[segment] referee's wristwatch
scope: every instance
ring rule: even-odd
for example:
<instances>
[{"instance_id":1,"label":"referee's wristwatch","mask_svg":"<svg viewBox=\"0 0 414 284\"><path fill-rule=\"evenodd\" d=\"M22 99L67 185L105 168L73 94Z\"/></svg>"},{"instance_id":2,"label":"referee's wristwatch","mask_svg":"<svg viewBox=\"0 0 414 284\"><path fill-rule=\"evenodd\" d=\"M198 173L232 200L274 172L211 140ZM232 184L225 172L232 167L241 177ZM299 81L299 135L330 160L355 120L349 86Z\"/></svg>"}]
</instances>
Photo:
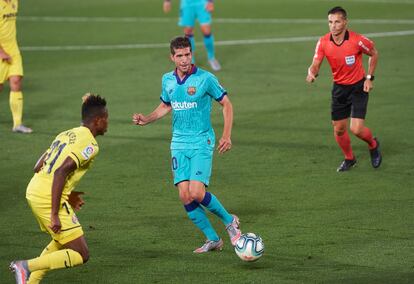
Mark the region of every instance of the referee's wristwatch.
<instances>
[{"instance_id":1,"label":"referee's wristwatch","mask_svg":"<svg viewBox=\"0 0 414 284\"><path fill-rule=\"evenodd\" d=\"M367 74L369 75L366 75L366 80L368 80L372 81L376 78L375 77L374 75Z\"/></svg>"}]
</instances>

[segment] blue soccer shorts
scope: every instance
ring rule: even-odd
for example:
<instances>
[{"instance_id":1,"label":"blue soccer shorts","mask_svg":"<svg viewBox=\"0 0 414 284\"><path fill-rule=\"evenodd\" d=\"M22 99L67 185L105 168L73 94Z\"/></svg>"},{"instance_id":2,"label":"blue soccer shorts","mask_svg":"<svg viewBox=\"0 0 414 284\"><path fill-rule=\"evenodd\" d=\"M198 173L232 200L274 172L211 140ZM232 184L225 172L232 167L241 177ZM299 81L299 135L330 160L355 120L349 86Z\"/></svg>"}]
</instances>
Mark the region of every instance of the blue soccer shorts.
<instances>
[{"instance_id":1,"label":"blue soccer shorts","mask_svg":"<svg viewBox=\"0 0 414 284\"><path fill-rule=\"evenodd\" d=\"M190 150L171 150L172 159L171 161L174 183L176 185L183 181L199 181L203 183L207 186L209 185L209 180L211 175L212 167L213 154L213 150L207 149L198 149L196 150L192 149Z\"/></svg>"},{"instance_id":2,"label":"blue soccer shorts","mask_svg":"<svg viewBox=\"0 0 414 284\"><path fill-rule=\"evenodd\" d=\"M204 2L203 4L194 6L181 8L180 11L179 26L186 27L194 27L196 19L197 19L201 26L202 25L211 24L212 18L211 13L207 11Z\"/></svg>"}]
</instances>

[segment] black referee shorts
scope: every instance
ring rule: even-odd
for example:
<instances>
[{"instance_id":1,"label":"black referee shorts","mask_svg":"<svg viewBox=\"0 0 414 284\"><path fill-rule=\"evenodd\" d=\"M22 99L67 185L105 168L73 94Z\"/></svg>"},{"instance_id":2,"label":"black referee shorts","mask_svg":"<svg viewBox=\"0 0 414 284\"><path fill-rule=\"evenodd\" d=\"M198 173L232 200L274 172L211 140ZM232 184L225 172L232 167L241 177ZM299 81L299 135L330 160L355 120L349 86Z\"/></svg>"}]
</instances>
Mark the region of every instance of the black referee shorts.
<instances>
[{"instance_id":1,"label":"black referee shorts","mask_svg":"<svg viewBox=\"0 0 414 284\"><path fill-rule=\"evenodd\" d=\"M365 79L363 79L355 84L349 85L342 85L334 83L332 91L331 116L333 121L342 120L350 117L354 118L358 118L365 119L369 97L368 93L363 91L363 87Z\"/></svg>"}]
</instances>

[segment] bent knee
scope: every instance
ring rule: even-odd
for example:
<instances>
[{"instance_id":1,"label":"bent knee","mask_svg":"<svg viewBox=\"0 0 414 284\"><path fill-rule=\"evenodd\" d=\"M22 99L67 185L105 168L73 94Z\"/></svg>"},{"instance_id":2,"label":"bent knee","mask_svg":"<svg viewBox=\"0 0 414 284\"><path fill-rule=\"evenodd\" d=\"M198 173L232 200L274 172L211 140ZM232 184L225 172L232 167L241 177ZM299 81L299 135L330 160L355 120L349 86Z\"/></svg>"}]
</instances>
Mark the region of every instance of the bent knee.
<instances>
[{"instance_id":1,"label":"bent knee","mask_svg":"<svg viewBox=\"0 0 414 284\"><path fill-rule=\"evenodd\" d=\"M334 134L337 136L341 136L345 134L346 130L346 128L335 128L334 130Z\"/></svg>"},{"instance_id":2,"label":"bent knee","mask_svg":"<svg viewBox=\"0 0 414 284\"><path fill-rule=\"evenodd\" d=\"M87 251L88 252L84 252L81 254L83 262L84 263L88 262L89 258L89 252Z\"/></svg>"},{"instance_id":3,"label":"bent knee","mask_svg":"<svg viewBox=\"0 0 414 284\"><path fill-rule=\"evenodd\" d=\"M9 78L10 89L13 91L20 91L21 89L22 77L18 76L13 76Z\"/></svg>"},{"instance_id":4,"label":"bent knee","mask_svg":"<svg viewBox=\"0 0 414 284\"><path fill-rule=\"evenodd\" d=\"M194 36L193 35L193 29L191 28L184 28L184 33L186 37Z\"/></svg>"},{"instance_id":5,"label":"bent knee","mask_svg":"<svg viewBox=\"0 0 414 284\"><path fill-rule=\"evenodd\" d=\"M190 193L191 199L196 201L200 203L202 202L205 196L205 192L195 191L191 192L190 190Z\"/></svg>"},{"instance_id":6,"label":"bent knee","mask_svg":"<svg viewBox=\"0 0 414 284\"><path fill-rule=\"evenodd\" d=\"M353 134L357 136L361 135L363 131L363 127L351 127L350 129Z\"/></svg>"},{"instance_id":7,"label":"bent knee","mask_svg":"<svg viewBox=\"0 0 414 284\"><path fill-rule=\"evenodd\" d=\"M183 193L181 192L180 191L179 197L182 203L184 204L188 204L192 202L193 200L188 192Z\"/></svg>"}]
</instances>

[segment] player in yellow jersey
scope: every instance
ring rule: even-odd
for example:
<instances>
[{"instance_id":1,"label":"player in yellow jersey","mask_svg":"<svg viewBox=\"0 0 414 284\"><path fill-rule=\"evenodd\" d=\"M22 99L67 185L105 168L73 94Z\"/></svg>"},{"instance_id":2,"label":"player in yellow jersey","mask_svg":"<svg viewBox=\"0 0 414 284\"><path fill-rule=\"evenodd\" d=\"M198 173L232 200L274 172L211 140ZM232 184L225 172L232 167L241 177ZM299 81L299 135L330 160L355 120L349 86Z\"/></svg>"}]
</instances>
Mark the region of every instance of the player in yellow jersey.
<instances>
[{"instance_id":1,"label":"player in yellow jersey","mask_svg":"<svg viewBox=\"0 0 414 284\"><path fill-rule=\"evenodd\" d=\"M13 119L13 126L12 131L19 133L31 133L32 129L27 127L22 124L23 104L23 95L21 89L23 74L22 58L20 52L17 42L16 33L16 20L18 9L18 0L0 0L0 92L2 89L5 81L9 80L10 92L9 101Z\"/></svg>"},{"instance_id":2,"label":"player in yellow jersey","mask_svg":"<svg viewBox=\"0 0 414 284\"><path fill-rule=\"evenodd\" d=\"M95 137L103 134L107 131L108 121L108 112L106 108L106 101L98 95L88 94L84 99L82 106L82 126L61 132L54 140L49 148L40 158L33 169L35 173L27 188L26 198L42 230L50 234L52 240L43 251L39 257L29 260L13 261L9 268L15 273L16 283L39 283L48 270L73 267L84 263L89 259L89 254L83 231L74 211L79 209L84 204L80 192L72 191L82 177L90 167L99 150Z\"/></svg>"}]
</instances>

